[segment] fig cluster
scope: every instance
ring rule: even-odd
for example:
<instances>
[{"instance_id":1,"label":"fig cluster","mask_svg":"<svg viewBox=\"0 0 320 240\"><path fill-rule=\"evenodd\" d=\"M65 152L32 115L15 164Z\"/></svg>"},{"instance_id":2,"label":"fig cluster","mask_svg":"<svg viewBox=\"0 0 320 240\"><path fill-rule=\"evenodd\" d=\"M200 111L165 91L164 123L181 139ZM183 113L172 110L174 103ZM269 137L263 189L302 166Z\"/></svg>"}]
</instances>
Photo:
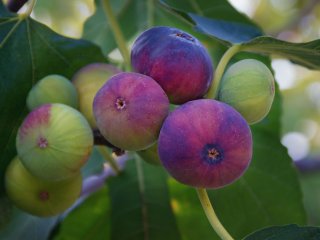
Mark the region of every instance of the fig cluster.
<instances>
[{"instance_id":1,"label":"fig cluster","mask_svg":"<svg viewBox=\"0 0 320 240\"><path fill-rule=\"evenodd\" d=\"M82 182L80 170L89 158L94 144L93 132L98 131L108 143L122 150L135 151L150 163L163 166L174 178L182 183L199 188L220 188L237 180L249 166L252 156L252 137L249 125L261 121L270 110L274 95L274 80L269 68L259 61L252 59L243 60L231 65L226 71L221 81L216 100L206 98L206 94L213 82L214 68L210 55L204 46L193 36L179 29L163 26L149 29L142 33L133 44L131 52L131 61L134 72L123 72L114 66L103 63L92 63L76 71L71 81L57 74L44 77L30 90L26 102L30 111L19 128L16 139L17 156L11 161L6 173L6 188L9 197L18 207L34 215L47 216L58 214L70 207L80 194Z\"/></svg>"},{"instance_id":2,"label":"fig cluster","mask_svg":"<svg viewBox=\"0 0 320 240\"><path fill-rule=\"evenodd\" d=\"M171 175L177 180L188 185L201 188L218 188L233 182L243 174L249 165L252 157L252 137L249 125L263 119L270 109L274 95L274 79L269 69L262 63L253 59L244 60L231 65L224 75L218 94L217 100L204 98L213 81L214 68L209 54L204 46L193 36L179 29L161 26L149 29L142 33L134 42L131 52L131 62L134 72L125 72L114 75L100 88L93 101L93 110L97 126L104 137L115 146L130 151L136 151L149 162L155 164L162 164ZM180 105L170 112L170 104Z\"/></svg>"}]
</instances>

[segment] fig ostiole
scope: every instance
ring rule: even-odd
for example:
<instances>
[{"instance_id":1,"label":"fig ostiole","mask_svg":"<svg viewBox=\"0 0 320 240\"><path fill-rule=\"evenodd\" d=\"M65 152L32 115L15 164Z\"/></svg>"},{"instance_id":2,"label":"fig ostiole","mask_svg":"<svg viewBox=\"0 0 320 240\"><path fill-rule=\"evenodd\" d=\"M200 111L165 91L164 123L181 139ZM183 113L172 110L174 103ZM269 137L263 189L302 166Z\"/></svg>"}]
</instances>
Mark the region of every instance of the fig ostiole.
<instances>
[{"instance_id":1,"label":"fig ostiole","mask_svg":"<svg viewBox=\"0 0 320 240\"><path fill-rule=\"evenodd\" d=\"M86 117L92 128L96 129L96 122L94 118L93 113L92 106L94 97L98 91L103 85L111 76L121 72L121 70L114 66L110 64L100 63L93 63L83 67L76 72L72 78L72 82L77 90L79 98L79 111Z\"/></svg>"},{"instance_id":2,"label":"fig ostiole","mask_svg":"<svg viewBox=\"0 0 320 240\"><path fill-rule=\"evenodd\" d=\"M5 174L5 184L6 192L11 201L19 208L33 215L44 217L54 216L63 212L71 206L77 199L80 195L82 187L82 178L80 172L78 172L71 178L62 181L52 182L45 181L34 176L24 167L18 157L15 157L10 163Z\"/></svg>"},{"instance_id":3,"label":"fig ostiole","mask_svg":"<svg viewBox=\"0 0 320 240\"><path fill-rule=\"evenodd\" d=\"M76 175L81 167L85 164L89 157L93 147L93 136L91 128L87 121L80 112L64 104L45 104L33 110L25 119L19 128L16 140L16 146L19 157L24 165L32 174L41 179L48 181L59 181Z\"/></svg>"},{"instance_id":4,"label":"fig ostiole","mask_svg":"<svg viewBox=\"0 0 320 240\"><path fill-rule=\"evenodd\" d=\"M166 169L176 180L187 185L199 188L219 188L227 185L238 179L245 171L249 165L252 155L252 137L250 129L244 118L235 110L227 104L213 100L207 99L191 101L182 105L172 112L166 119L161 129L158 144L158 149L161 162Z\"/></svg>"},{"instance_id":5,"label":"fig ostiole","mask_svg":"<svg viewBox=\"0 0 320 240\"><path fill-rule=\"evenodd\" d=\"M149 77L138 73L130 73L128 72L115 75L108 80L98 92L94 98L93 109L98 128L104 137L113 145L121 149L135 151L144 149L152 145L157 139L162 124L169 111L169 101L167 96L158 83Z\"/></svg>"},{"instance_id":6,"label":"fig ostiole","mask_svg":"<svg viewBox=\"0 0 320 240\"><path fill-rule=\"evenodd\" d=\"M39 106L43 104L50 103L60 103L68 105L74 108L78 108L78 95L76 90L72 83L68 79L63 76L55 74L53 74L45 77L38 81L32 88L29 92L27 98L27 106L30 111Z\"/></svg>"},{"instance_id":7,"label":"fig ostiole","mask_svg":"<svg viewBox=\"0 0 320 240\"><path fill-rule=\"evenodd\" d=\"M249 124L253 124L259 122L267 115L271 108L275 93L274 78L268 67L258 60L252 59L245 59L231 65L224 74L219 89L218 96L218 100L226 103L235 108L246 119Z\"/></svg>"},{"instance_id":8,"label":"fig ostiole","mask_svg":"<svg viewBox=\"0 0 320 240\"><path fill-rule=\"evenodd\" d=\"M207 91L212 81L213 75L213 65L210 56L204 46L193 36L181 30L174 28L161 26L151 28L139 35L133 45L131 53L131 60L133 69L139 73L147 75L153 78L164 90L168 96L171 103L180 104L203 97Z\"/></svg>"}]
</instances>

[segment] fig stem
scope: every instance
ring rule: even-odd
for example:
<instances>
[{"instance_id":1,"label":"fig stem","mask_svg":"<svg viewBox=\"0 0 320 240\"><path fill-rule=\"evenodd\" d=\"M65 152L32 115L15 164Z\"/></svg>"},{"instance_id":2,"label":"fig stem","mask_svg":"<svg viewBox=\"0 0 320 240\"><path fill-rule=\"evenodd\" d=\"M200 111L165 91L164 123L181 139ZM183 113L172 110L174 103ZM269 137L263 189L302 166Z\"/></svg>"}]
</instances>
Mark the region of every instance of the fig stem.
<instances>
[{"instance_id":1,"label":"fig stem","mask_svg":"<svg viewBox=\"0 0 320 240\"><path fill-rule=\"evenodd\" d=\"M130 56L129 51L127 47L126 42L120 27L114 14L109 0L102 0L103 7L106 17L109 21L110 26L114 35L115 39L121 54L124 60L125 66L127 71L130 71L131 67L130 66Z\"/></svg>"},{"instance_id":2,"label":"fig stem","mask_svg":"<svg viewBox=\"0 0 320 240\"><path fill-rule=\"evenodd\" d=\"M21 20L22 19L25 19L30 16L35 5L37 0L30 0L29 2L28 0L28 5L26 11L19 16Z\"/></svg>"},{"instance_id":3,"label":"fig stem","mask_svg":"<svg viewBox=\"0 0 320 240\"><path fill-rule=\"evenodd\" d=\"M120 168L115 160L109 152L105 146L97 146L98 149L100 153L104 158L110 165L110 166L114 172L118 175L121 171Z\"/></svg>"},{"instance_id":4,"label":"fig stem","mask_svg":"<svg viewBox=\"0 0 320 240\"><path fill-rule=\"evenodd\" d=\"M214 99L217 97L219 89L219 85L224 72L227 65L230 60L234 55L240 51L241 47L241 45L236 45L238 44L231 46L224 54L220 60L217 66L216 70L214 74L213 82L207 94L207 98Z\"/></svg>"},{"instance_id":5,"label":"fig stem","mask_svg":"<svg viewBox=\"0 0 320 240\"><path fill-rule=\"evenodd\" d=\"M196 188L196 190L198 194L199 199L201 203L205 213L211 225L215 231L219 236L222 240L234 240L229 233L228 233L219 220L213 208L207 193L206 189L198 188Z\"/></svg>"}]
</instances>

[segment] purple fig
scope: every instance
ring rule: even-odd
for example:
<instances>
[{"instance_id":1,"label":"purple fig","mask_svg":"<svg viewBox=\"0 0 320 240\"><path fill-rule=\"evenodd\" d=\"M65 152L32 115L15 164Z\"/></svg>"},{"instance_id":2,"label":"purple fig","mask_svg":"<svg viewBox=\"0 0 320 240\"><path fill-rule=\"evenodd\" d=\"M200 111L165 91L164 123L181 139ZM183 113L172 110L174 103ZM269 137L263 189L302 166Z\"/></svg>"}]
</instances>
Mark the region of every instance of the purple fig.
<instances>
[{"instance_id":1,"label":"purple fig","mask_svg":"<svg viewBox=\"0 0 320 240\"><path fill-rule=\"evenodd\" d=\"M138 72L149 76L156 80L168 95L171 103L178 104L184 103L188 101L200 98L206 93L211 83L213 75L213 66L210 56L205 48L196 38L181 30L169 27L154 27L142 33L136 40L133 45L131 53L131 60L133 68Z\"/></svg>"},{"instance_id":2,"label":"purple fig","mask_svg":"<svg viewBox=\"0 0 320 240\"><path fill-rule=\"evenodd\" d=\"M106 83L98 92L95 97L93 105L93 109L98 128L104 137L112 144L117 147L122 149L135 151L144 149L150 146L156 141L162 124L169 111L169 101L165 93L159 85L151 77L136 73L119 73L109 79Z\"/></svg>"},{"instance_id":3,"label":"purple fig","mask_svg":"<svg viewBox=\"0 0 320 240\"><path fill-rule=\"evenodd\" d=\"M252 138L250 129L246 121L240 114L227 104L213 100L205 99L203 100L194 100L180 106L167 117L161 129L158 144L158 149L160 158L164 166L175 179L187 185L200 188L217 188L222 187L233 182L241 176L247 168L251 160L252 154Z\"/></svg>"}]
</instances>

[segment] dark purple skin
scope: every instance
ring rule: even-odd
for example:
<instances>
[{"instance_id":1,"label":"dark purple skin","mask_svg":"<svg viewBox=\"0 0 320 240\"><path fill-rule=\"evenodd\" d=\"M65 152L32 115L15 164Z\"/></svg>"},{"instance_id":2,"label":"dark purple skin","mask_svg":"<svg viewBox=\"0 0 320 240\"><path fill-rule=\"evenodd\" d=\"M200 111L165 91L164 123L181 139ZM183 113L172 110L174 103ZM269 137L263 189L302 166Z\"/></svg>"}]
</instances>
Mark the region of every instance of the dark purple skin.
<instances>
[{"instance_id":1,"label":"dark purple skin","mask_svg":"<svg viewBox=\"0 0 320 240\"><path fill-rule=\"evenodd\" d=\"M207 91L212 81L213 73L212 61L207 51L201 43L193 36L178 29L167 27L154 27L142 33L136 40L133 45L131 53L131 62L135 71L150 76L158 82L167 94L171 103L180 104L203 97Z\"/></svg>"},{"instance_id":2,"label":"dark purple skin","mask_svg":"<svg viewBox=\"0 0 320 240\"><path fill-rule=\"evenodd\" d=\"M246 121L240 114L227 104L214 100L205 99L191 101L179 107L168 116L161 129L158 145L159 156L164 166L175 179L184 184L199 188L219 188L231 183L238 179L245 171L249 165L252 157L252 137L250 129Z\"/></svg>"},{"instance_id":3,"label":"dark purple skin","mask_svg":"<svg viewBox=\"0 0 320 240\"><path fill-rule=\"evenodd\" d=\"M150 146L157 140L160 130L162 124L169 112L169 100L162 88L150 77L137 73L120 73L111 77L96 94L93 104L93 110L97 125L103 136L113 145L121 149L136 151L144 149Z\"/></svg>"}]
</instances>

